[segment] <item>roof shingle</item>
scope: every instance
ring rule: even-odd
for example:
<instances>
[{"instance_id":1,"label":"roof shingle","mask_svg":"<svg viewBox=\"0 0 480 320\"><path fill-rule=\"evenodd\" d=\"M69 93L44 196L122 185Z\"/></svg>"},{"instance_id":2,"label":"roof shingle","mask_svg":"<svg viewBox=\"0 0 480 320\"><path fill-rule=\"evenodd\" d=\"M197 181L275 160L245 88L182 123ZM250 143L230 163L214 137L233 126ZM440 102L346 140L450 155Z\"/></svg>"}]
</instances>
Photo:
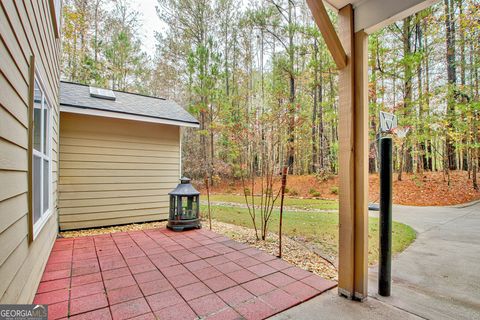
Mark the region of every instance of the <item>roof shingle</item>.
<instances>
[{"instance_id":1,"label":"roof shingle","mask_svg":"<svg viewBox=\"0 0 480 320\"><path fill-rule=\"evenodd\" d=\"M182 123L196 124L200 123L194 117L176 103L172 101L161 98L153 97L137 94L118 91L114 91L116 97L115 101L91 97L88 85L74 83L62 81L60 83L60 105L85 109L99 110L127 114L174 121Z\"/></svg>"}]
</instances>

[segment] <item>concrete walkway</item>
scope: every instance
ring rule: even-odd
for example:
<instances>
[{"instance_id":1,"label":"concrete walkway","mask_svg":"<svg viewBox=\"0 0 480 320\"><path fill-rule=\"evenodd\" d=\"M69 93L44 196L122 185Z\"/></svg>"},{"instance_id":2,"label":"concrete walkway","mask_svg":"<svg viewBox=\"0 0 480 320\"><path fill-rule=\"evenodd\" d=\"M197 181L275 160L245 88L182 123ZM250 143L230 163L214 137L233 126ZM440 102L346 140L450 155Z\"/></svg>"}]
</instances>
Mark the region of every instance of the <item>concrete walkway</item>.
<instances>
[{"instance_id":1,"label":"concrete walkway","mask_svg":"<svg viewBox=\"0 0 480 320\"><path fill-rule=\"evenodd\" d=\"M377 268L370 269L369 300L363 304L346 300L337 296L335 289L274 317L274 319L431 319L480 319L480 202L461 207L416 207L394 206L394 219L412 226L417 232L417 239L410 247L394 259L392 271L392 296L388 298L377 296ZM372 217L379 214L371 212Z\"/></svg>"}]
</instances>

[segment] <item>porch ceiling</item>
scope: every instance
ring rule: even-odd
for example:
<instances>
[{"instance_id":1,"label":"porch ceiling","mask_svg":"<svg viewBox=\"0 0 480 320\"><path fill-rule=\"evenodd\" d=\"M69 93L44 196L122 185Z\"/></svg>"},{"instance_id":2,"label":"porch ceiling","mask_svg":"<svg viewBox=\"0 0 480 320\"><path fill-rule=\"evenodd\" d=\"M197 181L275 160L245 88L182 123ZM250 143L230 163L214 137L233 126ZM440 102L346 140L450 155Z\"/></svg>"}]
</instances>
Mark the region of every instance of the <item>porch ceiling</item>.
<instances>
[{"instance_id":1,"label":"porch ceiling","mask_svg":"<svg viewBox=\"0 0 480 320\"><path fill-rule=\"evenodd\" d=\"M349 4L352 4L355 13L354 20L354 30L355 32L363 30L367 33L371 33L394 22L427 8L439 0L325 0L325 4L332 9L337 11Z\"/></svg>"}]
</instances>

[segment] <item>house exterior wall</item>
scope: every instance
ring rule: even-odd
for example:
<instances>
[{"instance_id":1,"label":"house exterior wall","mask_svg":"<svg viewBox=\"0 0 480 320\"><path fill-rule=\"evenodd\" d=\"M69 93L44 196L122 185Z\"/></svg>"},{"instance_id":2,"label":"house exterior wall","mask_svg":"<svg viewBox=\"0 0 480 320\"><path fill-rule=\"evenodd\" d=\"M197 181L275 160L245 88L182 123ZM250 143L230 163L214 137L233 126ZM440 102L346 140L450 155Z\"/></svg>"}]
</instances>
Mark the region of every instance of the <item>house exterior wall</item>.
<instances>
[{"instance_id":1,"label":"house exterior wall","mask_svg":"<svg viewBox=\"0 0 480 320\"><path fill-rule=\"evenodd\" d=\"M52 16L53 1L25 1L1 0L0 6L0 224L0 304L11 303L31 303L41 277L52 246L57 234L57 194L56 190L57 176L58 124L59 52L60 43L55 28L54 13ZM34 71L44 89L46 98L51 106L51 119L50 123L51 137L51 177L49 190L53 204L47 220L36 236L32 236L30 204L31 194L29 190L30 161L29 140L29 114L29 109L33 104L31 80ZM34 67L30 64L34 55Z\"/></svg>"},{"instance_id":2,"label":"house exterior wall","mask_svg":"<svg viewBox=\"0 0 480 320\"><path fill-rule=\"evenodd\" d=\"M59 190L59 219L60 229L64 230L160 220L168 217L169 198L168 193L179 183L180 169L180 127L174 126L62 112L60 130L60 167Z\"/></svg>"}]
</instances>

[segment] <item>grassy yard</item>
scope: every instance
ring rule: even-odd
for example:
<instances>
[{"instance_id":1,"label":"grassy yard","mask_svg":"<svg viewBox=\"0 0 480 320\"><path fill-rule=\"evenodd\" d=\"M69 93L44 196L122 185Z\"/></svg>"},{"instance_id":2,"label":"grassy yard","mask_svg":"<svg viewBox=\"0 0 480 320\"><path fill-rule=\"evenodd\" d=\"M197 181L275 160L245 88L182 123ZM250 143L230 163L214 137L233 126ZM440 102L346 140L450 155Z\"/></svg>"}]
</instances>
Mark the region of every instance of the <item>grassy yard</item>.
<instances>
[{"instance_id":1,"label":"grassy yard","mask_svg":"<svg viewBox=\"0 0 480 320\"><path fill-rule=\"evenodd\" d=\"M284 198L284 205L288 207L304 210L318 209L321 210L338 210L338 201L334 200L313 199ZM214 194L210 196L210 200L214 202L225 202L240 203L245 204L245 198L243 195L221 194ZM260 204L261 198L255 195L255 204L258 205ZM275 206L280 206L280 199L276 199ZM249 202L251 201L251 197L248 197ZM205 196L201 200L206 200Z\"/></svg>"},{"instance_id":2,"label":"grassy yard","mask_svg":"<svg viewBox=\"0 0 480 320\"><path fill-rule=\"evenodd\" d=\"M332 256L336 256L338 243L338 215L334 213L304 212L290 212L284 212L283 230L285 235L302 239L319 247L326 253ZM218 206L214 205L212 208L212 218L222 222L253 228L251 219L247 209L238 207ZM415 238L415 231L410 227L400 223L394 222L393 227L393 240L392 247L394 254L403 251ZM369 264L375 264L378 260L378 219L374 218L369 218ZM278 222L279 214L278 210L274 210L271 218L270 227L270 231L278 232ZM227 201L231 196L219 197L215 196L215 201ZM202 214L205 216L207 211L206 206L201 206ZM306 205L318 206L319 202ZM309 200L313 202L321 200ZM260 226L259 220L257 226ZM229 203L234 201L228 200ZM295 201L296 199L288 199Z\"/></svg>"}]
</instances>

